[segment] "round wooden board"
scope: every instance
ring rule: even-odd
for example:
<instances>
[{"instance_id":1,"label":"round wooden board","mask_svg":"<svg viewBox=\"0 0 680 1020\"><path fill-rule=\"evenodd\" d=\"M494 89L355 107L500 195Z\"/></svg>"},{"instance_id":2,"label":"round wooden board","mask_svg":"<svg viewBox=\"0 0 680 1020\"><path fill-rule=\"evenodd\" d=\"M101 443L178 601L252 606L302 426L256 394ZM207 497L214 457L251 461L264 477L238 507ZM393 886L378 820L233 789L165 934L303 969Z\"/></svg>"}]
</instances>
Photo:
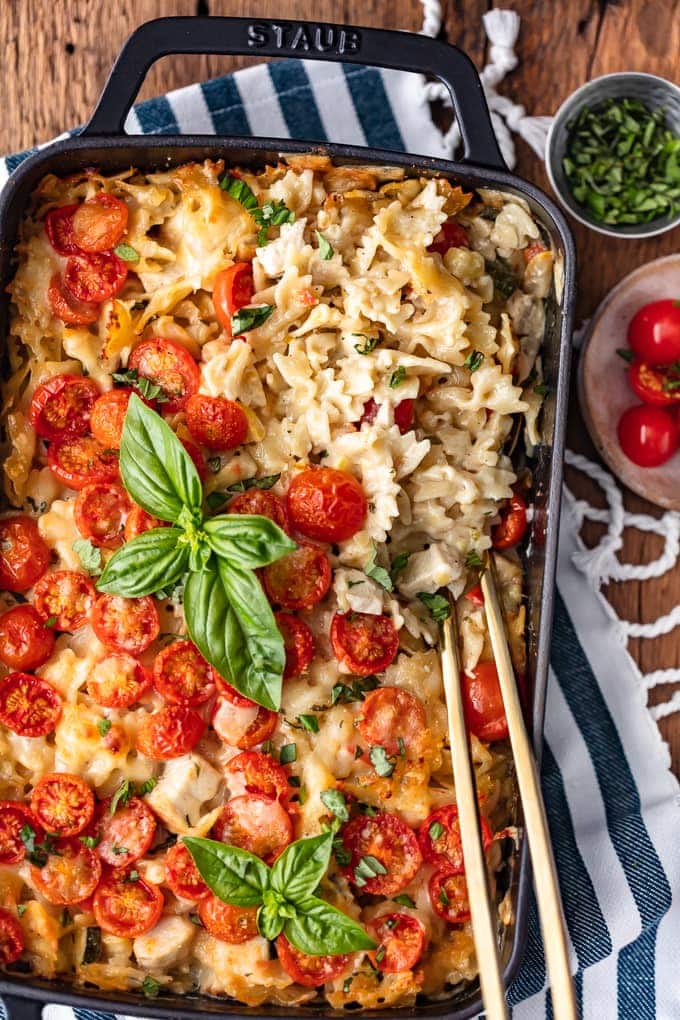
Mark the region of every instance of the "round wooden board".
<instances>
[{"instance_id":1,"label":"round wooden board","mask_svg":"<svg viewBox=\"0 0 680 1020\"><path fill-rule=\"evenodd\" d=\"M680 510L680 451L658 468L642 468L632 463L622 452L617 437L617 424L623 411L640 402L630 387L625 364L616 351L627 346L627 327L635 312L644 304L665 298L680 299L680 255L671 255L643 265L622 279L597 309L589 327L580 358L578 376L578 391L583 416L594 445L613 473L631 490L657 505L669 509Z\"/></svg>"}]
</instances>

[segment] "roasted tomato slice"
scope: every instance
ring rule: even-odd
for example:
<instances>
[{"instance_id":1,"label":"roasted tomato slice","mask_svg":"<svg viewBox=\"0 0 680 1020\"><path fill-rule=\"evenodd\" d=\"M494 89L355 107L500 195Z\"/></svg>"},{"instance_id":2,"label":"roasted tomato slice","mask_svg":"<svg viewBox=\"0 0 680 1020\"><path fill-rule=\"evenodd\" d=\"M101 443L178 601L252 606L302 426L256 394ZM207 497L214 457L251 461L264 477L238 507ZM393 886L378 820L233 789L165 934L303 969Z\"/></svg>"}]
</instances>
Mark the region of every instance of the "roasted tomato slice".
<instances>
[{"instance_id":1,"label":"roasted tomato slice","mask_svg":"<svg viewBox=\"0 0 680 1020\"><path fill-rule=\"evenodd\" d=\"M231 318L240 308L251 304L254 292L252 262L238 262L230 267L219 272L215 278L212 297L217 321L224 330L231 336Z\"/></svg>"},{"instance_id":2,"label":"roasted tomato slice","mask_svg":"<svg viewBox=\"0 0 680 1020\"><path fill-rule=\"evenodd\" d=\"M66 264L63 281L64 286L70 295L78 301L85 303L100 303L118 294L124 286L128 273L128 265L111 252L103 254L83 255L70 256Z\"/></svg>"},{"instance_id":3,"label":"roasted tomato slice","mask_svg":"<svg viewBox=\"0 0 680 1020\"><path fill-rule=\"evenodd\" d=\"M34 675L20 672L13 672L4 677L0 682L0 723L21 736L32 737L44 736L54 731L62 713L62 702L58 693L50 683L42 678Z\"/></svg>"},{"instance_id":4,"label":"roasted tomato slice","mask_svg":"<svg viewBox=\"0 0 680 1020\"><path fill-rule=\"evenodd\" d=\"M139 797L132 797L124 807L119 807L111 814L111 799L102 802L97 821L97 830L100 837L97 850L102 860L113 867L124 868L145 855L153 842L156 830L156 820L150 807Z\"/></svg>"},{"instance_id":5,"label":"roasted tomato slice","mask_svg":"<svg viewBox=\"0 0 680 1020\"><path fill-rule=\"evenodd\" d=\"M426 730L426 722L424 708L420 699L407 691L397 687L381 687L368 693L365 698L358 727L362 737L370 746L382 746L389 755L405 754L411 759L417 759L422 754L423 740Z\"/></svg>"},{"instance_id":6,"label":"roasted tomato slice","mask_svg":"<svg viewBox=\"0 0 680 1020\"><path fill-rule=\"evenodd\" d=\"M45 227L48 238L53 248L59 255L66 256L80 253L80 250L73 236L73 215L79 207L79 202L50 210L45 217Z\"/></svg>"},{"instance_id":7,"label":"roasted tomato slice","mask_svg":"<svg viewBox=\"0 0 680 1020\"><path fill-rule=\"evenodd\" d=\"M508 505L501 514L501 522L492 529L492 541L494 549L503 550L511 548L518 544L524 536L528 527L527 508L526 502L518 493L514 493L510 499Z\"/></svg>"},{"instance_id":8,"label":"roasted tomato slice","mask_svg":"<svg viewBox=\"0 0 680 1020\"><path fill-rule=\"evenodd\" d=\"M78 301L67 291L59 274L52 275L47 294L48 302L53 314L69 325L88 325L96 322L100 314L100 305L95 303Z\"/></svg>"},{"instance_id":9,"label":"roasted tomato slice","mask_svg":"<svg viewBox=\"0 0 680 1020\"><path fill-rule=\"evenodd\" d=\"M367 924L367 930L378 946L377 950L368 953L373 967L385 973L397 973L413 969L423 956L426 943L425 929L419 920L413 915L398 912L383 914Z\"/></svg>"},{"instance_id":10,"label":"roasted tomato slice","mask_svg":"<svg viewBox=\"0 0 680 1020\"><path fill-rule=\"evenodd\" d=\"M127 653L131 655L139 655L147 649L159 635L160 623L155 603L151 596L132 598L108 594L102 594L97 597L91 616L91 625L96 635L103 644L114 651Z\"/></svg>"},{"instance_id":11,"label":"roasted tomato slice","mask_svg":"<svg viewBox=\"0 0 680 1020\"><path fill-rule=\"evenodd\" d=\"M231 798L223 809L212 830L213 838L248 851L268 862L272 862L293 839L293 825L290 816L280 802L272 798L251 794Z\"/></svg>"},{"instance_id":12,"label":"roasted tomato slice","mask_svg":"<svg viewBox=\"0 0 680 1020\"><path fill-rule=\"evenodd\" d=\"M273 603L286 609L295 610L309 608L322 600L330 588L332 577L329 560L323 549L310 543L299 543L297 548L263 569L262 578L266 594Z\"/></svg>"},{"instance_id":13,"label":"roasted tomato slice","mask_svg":"<svg viewBox=\"0 0 680 1020\"><path fill-rule=\"evenodd\" d=\"M445 805L432 812L419 827L418 838L423 857L436 868L456 874L464 873L463 853L458 818L458 811L456 805ZM486 820L481 815L480 819L484 850L488 849L493 838Z\"/></svg>"},{"instance_id":14,"label":"roasted tomato slice","mask_svg":"<svg viewBox=\"0 0 680 1020\"><path fill-rule=\"evenodd\" d=\"M637 361L630 366L629 373L629 379L632 388L641 401L650 405L664 407L672 406L680 403L680 374L674 371L672 366L664 370L655 368L645 362Z\"/></svg>"},{"instance_id":15,"label":"roasted tomato slice","mask_svg":"<svg viewBox=\"0 0 680 1020\"><path fill-rule=\"evenodd\" d=\"M351 861L344 870L347 877L362 893L386 896L392 896L400 892L412 881L423 861L417 838L411 828L394 814L382 813L372 817L359 815L346 824L341 833L344 846L351 855ZM365 856L373 857L381 867L376 869L375 862L368 870L361 862Z\"/></svg>"},{"instance_id":16,"label":"roasted tomato slice","mask_svg":"<svg viewBox=\"0 0 680 1020\"><path fill-rule=\"evenodd\" d=\"M274 493L266 490L252 488L233 497L228 504L228 514L235 514L257 515L267 517L275 523L283 530L288 532L290 525L284 501Z\"/></svg>"},{"instance_id":17,"label":"roasted tomato slice","mask_svg":"<svg viewBox=\"0 0 680 1020\"><path fill-rule=\"evenodd\" d=\"M478 664L469 675L463 675L462 682L463 703L467 727L480 741L491 742L506 739L508 735L508 728L497 670L494 661L478 662Z\"/></svg>"},{"instance_id":18,"label":"roasted tomato slice","mask_svg":"<svg viewBox=\"0 0 680 1020\"><path fill-rule=\"evenodd\" d=\"M476 608L480 608L484 606L484 599L481 587L480 585L476 585L465 594L465 596Z\"/></svg>"},{"instance_id":19,"label":"roasted tomato slice","mask_svg":"<svg viewBox=\"0 0 680 1020\"><path fill-rule=\"evenodd\" d=\"M127 708L137 703L144 694L150 689L152 682L151 674L135 658L125 653L117 653L106 656L95 664L88 678L87 685L87 693L98 705L109 708Z\"/></svg>"},{"instance_id":20,"label":"roasted tomato slice","mask_svg":"<svg viewBox=\"0 0 680 1020\"><path fill-rule=\"evenodd\" d=\"M124 532L125 541L129 541L145 532L156 528L170 526L165 522L149 514L139 506L133 505L126 520Z\"/></svg>"},{"instance_id":21,"label":"roasted tomato slice","mask_svg":"<svg viewBox=\"0 0 680 1020\"><path fill-rule=\"evenodd\" d=\"M466 229L452 219L443 222L441 229L434 239L433 243L426 249L431 253L437 253L444 256L449 249L453 247L465 247L469 248L469 241Z\"/></svg>"},{"instance_id":22,"label":"roasted tomato slice","mask_svg":"<svg viewBox=\"0 0 680 1020\"><path fill-rule=\"evenodd\" d=\"M252 794L275 800L287 801L291 790L286 772L270 755L254 751L245 751L230 759L224 768L225 782L231 798Z\"/></svg>"},{"instance_id":23,"label":"roasted tomato slice","mask_svg":"<svg viewBox=\"0 0 680 1020\"><path fill-rule=\"evenodd\" d=\"M125 202L113 195L102 192L76 207L72 220L72 236L75 243L83 251L90 253L102 253L114 248L121 240L126 229L128 220L128 208Z\"/></svg>"},{"instance_id":24,"label":"roasted tomato slice","mask_svg":"<svg viewBox=\"0 0 680 1020\"><path fill-rule=\"evenodd\" d=\"M104 931L122 938L133 939L143 935L154 927L162 914L164 903L163 895L158 887L123 870L112 870L105 873L95 892L92 907L96 922Z\"/></svg>"},{"instance_id":25,"label":"roasted tomato slice","mask_svg":"<svg viewBox=\"0 0 680 1020\"><path fill-rule=\"evenodd\" d=\"M19 958L25 947L25 940L22 928L17 918L6 908L0 906L0 966L6 966L14 962Z\"/></svg>"},{"instance_id":26,"label":"roasted tomato slice","mask_svg":"<svg viewBox=\"0 0 680 1020\"><path fill-rule=\"evenodd\" d=\"M0 659L11 669L29 671L34 670L48 660L54 648L55 638L53 630L47 627L33 606L26 604L20 604L5 612L0 618Z\"/></svg>"},{"instance_id":27,"label":"roasted tomato slice","mask_svg":"<svg viewBox=\"0 0 680 1020\"><path fill-rule=\"evenodd\" d=\"M167 760L185 755L196 745L205 732L206 724L199 714L193 709L183 705L169 705L148 716L142 721L137 734L137 748L140 753L153 760Z\"/></svg>"},{"instance_id":28,"label":"roasted tomato slice","mask_svg":"<svg viewBox=\"0 0 680 1020\"><path fill-rule=\"evenodd\" d=\"M44 575L36 585L34 591L34 603L36 611L44 621L50 621L52 626L59 631L74 631L86 623L95 603L96 595L93 585L88 576L79 572L62 570Z\"/></svg>"},{"instance_id":29,"label":"roasted tomato slice","mask_svg":"<svg viewBox=\"0 0 680 1020\"><path fill-rule=\"evenodd\" d=\"M30 810L25 804L15 801L0 801L0 865L6 865L20 863L26 858L26 848L20 832L29 825L36 835L36 841L41 842L43 835L37 822Z\"/></svg>"},{"instance_id":30,"label":"roasted tomato slice","mask_svg":"<svg viewBox=\"0 0 680 1020\"><path fill-rule=\"evenodd\" d=\"M275 731L278 721L278 714L241 696L235 691L238 701L226 693L228 686L223 682L219 685L220 693L215 702L211 722L216 733L225 743L243 750L247 750L270 738Z\"/></svg>"},{"instance_id":31,"label":"roasted tomato slice","mask_svg":"<svg viewBox=\"0 0 680 1020\"><path fill-rule=\"evenodd\" d=\"M167 702L195 707L204 703L215 695L214 669L202 656L194 644L188 640L173 642L158 653L153 663L153 682L156 689Z\"/></svg>"},{"instance_id":32,"label":"roasted tomato slice","mask_svg":"<svg viewBox=\"0 0 680 1020\"><path fill-rule=\"evenodd\" d=\"M116 451L107 449L92 436L70 437L50 444L47 455L48 465L57 479L66 486L75 490L80 490L88 484L96 482L106 483L115 481L118 477L118 456Z\"/></svg>"},{"instance_id":33,"label":"roasted tomato slice","mask_svg":"<svg viewBox=\"0 0 680 1020\"><path fill-rule=\"evenodd\" d=\"M191 854L183 843L178 842L168 850L165 859L165 881L175 896L182 899L197 901L212 896L211 891L202 879Z\"/></svg>"},{"instance_id":34,"label":"roasted tomato slice","mask_svg":"<svg viewBox=\"0 0 680 1020\"><path fill-rule=\"evenodd\" d=\"M75 523L81 534L96 546L109 549L116 549L122 544L126 518L132 506L125 490L119 484L94 482L79 491L75 501L74 514Z\"/></svg>"},{"instance_id":35,"label":"roasted tomato slice","mask_svg":"<svg viewBox=\"0 0 680 1020\"><path fill-rule=\"evenodd\" d=\"M389 666L396 656L399 643L398 633L392 621L388 616L354 612L343 614L335 614L331 624L330 635L333 651L338 661L351 673L359 675L370 675L382 672Z\"/></svg>"},{"instance_id":36,"label":"roasted tomato slice","mask_svg":"<svg viewBox=\"0 0 680 1020\"><path fill-rule=\"evenodd\" d=\"M238 403L223 397L213 397L197 393L190 396L185 406L186 424L193 438L200 444L211 450L229 450L241 445L245 442L248 430L248 422L244 411Z\"/></svg>"},{"instance_id":37,"label":"roasted tomato slice","mask_svg":"<svg viewBox=\"0 0 680 1020\"><path fill-rule=\"evenodd\" d=\"M139 376L149 379L161 387L167 399L163 406L164 411L171 414L184 409L190 397L199 390L200 373L196 362L189 352L181 345L165 338L155 337L141 342L133 351L129 359L129 368L136 370Z\"/></svg>"},{"instance_id":38,"label":"roasted tomato slice","mask_svg":"<svg viewBox=\"0 0 680 1020\"><path fill-rule=\"evenodd\" d=\"M353 956L344 954L326 955L308 955L297 949L281 933L276 940L276 948L279 960L286 973L297 983L305 987L316 988L340 977L348 968L352 962Z\"/></svg>"},{"instance_id":39,"label":"roasted tomato slice","mask_svg":"<svg viewBox=\"0 0 680 1020\"><path fill-rule=\"evenodd\" d=\"M293 526L301 533L307 537L331 543L342 542L352 537L361 529L365 521L368 508L366 498L361 485L354 476L343 470L323 468L310 468L299 473L292 481L287 494L288 511Z\"/></svg>"},{"instance_id":40,"label":"roasted tomato slice","mask_svg":"<svg viewBox=\"0 0 680 1020\"><path fill-rule=\"evenodd\" d=\"M307 670L313 659L315 650L314 638L311 631L303 621L289 613L278 611L275 615L277 626L284 640L286 659L283 676L284 679L299 676Z\"/></svg>"},{"instance_id":41,"label":"roasted tomato slice","mask_svg":"<svg viewBox=\"0 0 680 1020\"><path fill-rule=\"evenodd\" d=\"M50 561L50 551L40 534L36 522L30 517L23 515L18 515L0 519L0 587L13 592L22 592L32 587L44 573Z\"/></svg>"},{"instance_id":42,"label":"roasted tomato slice","mask_svg":"<svg viewBox=\"0 0 680 1020\"><path fill-rule=\"evenodd\" d=\"M79 776L67 773L49 773L40 778L31 793L31 808L36 819L46 832L57 833L63 837L75 836L83 832L93 818L95 805L94 794L85 781Z\"/></svg>"},{"instance_id":43,"label":"roasted tomato slice","mask_svg":"<svg viewBox=\"0 0 680 1020\"><path fill-rule=\"evenodd\" d=\"M428 885L428 891L433 908L440 917L451 924L462 924L471 920L471 915L468 898L465 874L453 874L448 871L435 871L430 878Z\"/></svg>"},{"instance_id":44,"label":"roasted tomato slice","mask_svg":"<svg viewBox=\"0 0 680 1020\"><path fill-rule=\"evenodd\" d=\"M67 905L79 903L91 896L98 884L101 876L101 864L95 852L84 845L77 837L57 840L43 867L31 866L32 881L42 895L53 905Z\"/></svg>"},{"instance_id":45,"label":"roasted tomato slice","mask_svg":"<svg viewBox=\"0 0 680 1020\"><path fill-rule=\"evenodd\" d=\"M95 438L107 449L119 449L121 441L124 422L130 397L133 391L130 387L110 390L99 396L93 405L90 420L90 428Z\"/></svg>"},{"instance_id":46,"label":"roasted tomato slice","mask_svg":"<svg viewBox=\"0 0 680 1020\"><path fill-rule=\"evenodd\" d=\"M83 436L89 431L92 409L100 394L99 387L90 379L77 375L64 373L56 375L39 385L36 389L29 408L29 421L40 438L50 441L62 439L68 436Z\"/></svg>"},{"instance_id":47,"label":"roasted tomato slice","mask_svg":"<svg viewBox=\"0 0 680 1020\"><path fill-rule=\"evenodd\" d=\"M198 909L199 918L206 929L213 937L221 941L232 944L239 944L258 936L257 919L258 907L240 907L229 905L211 894L199 902Z\"/></svg>"}]
</instances>

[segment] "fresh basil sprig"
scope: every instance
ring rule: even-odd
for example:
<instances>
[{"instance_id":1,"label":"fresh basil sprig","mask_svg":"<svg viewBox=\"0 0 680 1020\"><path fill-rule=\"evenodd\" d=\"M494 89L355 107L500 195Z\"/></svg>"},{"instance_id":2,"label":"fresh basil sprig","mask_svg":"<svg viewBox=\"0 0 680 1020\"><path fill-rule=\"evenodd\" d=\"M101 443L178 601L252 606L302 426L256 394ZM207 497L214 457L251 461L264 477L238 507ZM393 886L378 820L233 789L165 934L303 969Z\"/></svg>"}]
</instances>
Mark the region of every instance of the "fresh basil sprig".
<instances>
[{"instance_id":1,"label":"fresh basil sprig","mask_svg":"<svg viewBox=\"0 0 680 1020\"><path fill-rule=\"evenodd\" d=\"M263 937L273 940L282 932L295 948L309 955L333 955L373 949L377 946L360 925L314 893L327 870L333 845L334 833L329 831L319 835L299 840L289 845L270 868L259 858L239 848L212 840L195 837L184 837L183 841L192 856L203 879L215 895L224 902L236 906L247 907L258 906L258 928Z\"/></svg>"},{"instance_id":2,"label":"fresh basil sprig","mask_svg":"<svg viewBox=\"0 0 680 1020\"><path fill-rule=\"evenodd\" d=\"M153 529L124 544L109 560L98 582L98 590L130 598L164 592L185 578L184 610L188 633L205 658L236 689L255 702L275 711L280 707L282 674L285 663L284 646L269 603L254 572L297 548L276 524L260 515L225 515L204 519L202 510L203 490L195 466L179 440L164 420L132 393L128 404L120 450L120 471L125 486L132 499L150 513L173 526Z\"/></svg>"}]
</instances>

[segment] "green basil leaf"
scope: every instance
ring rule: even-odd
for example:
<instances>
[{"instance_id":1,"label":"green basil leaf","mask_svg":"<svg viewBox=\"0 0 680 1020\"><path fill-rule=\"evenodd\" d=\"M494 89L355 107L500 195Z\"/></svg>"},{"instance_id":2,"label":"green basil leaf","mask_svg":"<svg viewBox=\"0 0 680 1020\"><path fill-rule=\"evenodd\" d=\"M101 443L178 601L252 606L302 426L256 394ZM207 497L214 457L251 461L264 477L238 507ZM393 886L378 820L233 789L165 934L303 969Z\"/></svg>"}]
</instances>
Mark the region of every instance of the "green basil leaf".
<instances>
[{"instance_id":1,"label":"green basil leaf","mask_svg":"<svg viewBox=\"0 0 680 1020\"><path fill-rule=\"evenodd\" d=\"M276 905L268 902L262 905L258 911L257 920L258 930L263 937L271 941L276 939L283 929L285 920L280 914Z\"/></svg>"},{"instance_id":2,"label":"green basil leaf","mask_svg":"<svg viewBox=\"0 0 680 1020\"><path fill-rule=\"evenodd\" d=\"M261 905L270 881L270 870L261 859L242 849L209 839L194 837L183 837L183 842L191 854L201 876L211 890L220 900L231 905L244 907Z\"/></svg>"},{"instance_id":3,"label":"green basil leaf","mask_svg":"<svg viewBox=\"0 0 680 1020\"><path fill-rule=\"evenodd\" d=\"M238 567L250 570L266 566L297 548L296 544L269 518L257 515L237 514L227 514L215 517L205 522L204 529L209 546L221 558Z\"/></svg>"},{"instance_id":4,"label":"green basil leaf","mask_svg":"<svg viewBox=\"0 0 680 1020\"><path fill-rule=\"evenodd\" d=\"M232 316L231 321L232 336L236 336L239 334L261 326L269 317L274 312L274 306L270 305L263 305L251 307L243 307Z\"/></svg>"},{"instance_id":5,"label":"green basil leaf","mask_svg":"<svg viewBox=\"0 0 680 1020\"><path fill-rule=\"evenodd\" d=\"M332 246L325 236L320 231L316 230L315 233L318 244L319 253L322 260L331 260L334 254L334 250Z\"/></svg>"},{"instance_id":6,"label":"green basil leaf","mask_svg":"<svg viewBox=\"0 0 680 1020\"><path fill-rule=\"evenodd\" d=\"M126 243L119 243L114 249L114 253L122 260L126 262L133 263L139 261L140 256L136 249L132 246Z\"/></svg>"},{"instance_id":7,"label":"green basil leaf","mask_svg":"<svg viewBox=\"0 0 680 1020\"><path fill-rule=\"evenodd\" d=\"M340 790L333 788L324 790L320 794L320 798L325 807L337 818L342 822L349 822L349 812L344 795Z\"/></svg>"},{"instance_id":8,"label":"green basil leaf","mask_svg":"<svg viewBox=\"0 0 680 1020\"><path fill-rule=\"evenodd\" d=\"M435 593L418 592L417 597L428 610L431 616L435 621L440 623L447 619L450 615L451 611L450 603L446 597Z\"/></svg>"},{"instance_id":9,"label":"green basil leaf","mask_svg":"<svg viewBox=\"0 0 680 1020\"><path fill-rule=\"evenodd\" d=\"M284 934L295 948L309 955L343 954L361 950L375 949L376 945L363 928L345 914L325 901L312 895L304 901L296 904L296 917L285 921Z\"/></svg>"},{"instance_id":10,"label":"green basil leaf","mask_svg":"<svg viewBox=\"0 0 680 1020\"><path fill-rule=\"evenodd\" d=\"M195 465L177 437L161 416L146 406L136 394L131 394L124 423L120 454L120 472L125 487L135 502L148 512L162 520L176 522L186 508L199 514L202 501L202 487Z\"/></svg>"},{"instance_id":11,"label":"green basil leaf","mask_svg":"<svg viewBox=\"0 0 680 1020\"><path fill-rule=\"evenodd\" d=\"M94 546L90 540L82 538L73 541L72 546L73 550L78 556L83 567L90 575L95 576L100 574L102 570L102 556L101 549Z\"/></svg>"},{"instance_id":12,"label":"green basil leaf","mask_svg":"<svg viewBox=\"0 0 680 1020\"><path fill-rule=\"evenodd\" d=\"M371 555L364 568L364 573L370 578L386 590L391 593L394 587L392 579L389 572L377 562L377 548L374 542L373 545Z\"/></svg>"},{"instance_id":13,"label":"green basil leaf","mask_svg":"<svg viewBox=\"0 0 680 1020\"><path fill-rule=\"evenodd\" d=\"M189 557L189 546L178 543L183 533L176 528L156 528L143 533L125 544L115 552L107 564L97 583L98 590L131 598L147 595L177 583L187 570Z\"/></svg>"},{"instance_id":14,"label":"green basil leaf","mask_svg":"<svg viewBox=\"0 0 680 1020\"><path fill-rule=\"evenodd\" d=\"M327 871L330 859L334 834L329 831L316 836L301 839L289 845L277 859L272 867L270 882L272 889L295 904L311 895Z\"/></svg>"}]
</instances>

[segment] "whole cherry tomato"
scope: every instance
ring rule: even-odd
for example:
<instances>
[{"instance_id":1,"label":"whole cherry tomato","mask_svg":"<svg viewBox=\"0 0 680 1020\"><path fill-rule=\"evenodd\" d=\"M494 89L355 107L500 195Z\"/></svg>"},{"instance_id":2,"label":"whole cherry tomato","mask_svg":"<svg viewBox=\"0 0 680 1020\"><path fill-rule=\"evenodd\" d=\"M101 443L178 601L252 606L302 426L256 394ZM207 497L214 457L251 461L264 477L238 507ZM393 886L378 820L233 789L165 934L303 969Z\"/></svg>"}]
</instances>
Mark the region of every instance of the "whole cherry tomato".
<instances>
[{"instance_id":1,"label":"whole cherry tomato","mask_svg":"<svg viewBox=\"0 0 680 1020\"><path fill-rule=\"evenodd\" d=\"M675 420L669 412L663 408L646 405L638 405L630 408L623 413L619 421L617 429L618 439L624 454L634 463L642 467L654 467L666 462L678 449L678 428Z\"/></svg>"},{"instance_id":2,"label":"whole cherry tomato","mask_svg":"<svg viewBox=\"0 0 680 1020\"><path fill-rule=\"evenodd\" d=\"M637 361L630 365L629 378L633 390L642 402L655 406L669 407L680 403L680 376L669 371L657 369L645 362Z\"/></svg>"},{"instance_id":3,"label":"whole cherry tomato","mask_svg":"<svg viewBox=\"0 0 680 1020\"><path fill-rule=\"evenodd\" d=\"M231 318L240 308L251 303L254 292L252 262L238 262L230 267L218 273L215 279L212 296L215 309L215 315L220 326L231 336Z\"/></svg>"},{"instance_id":4,"label":"whole cherry tomato","mask_svg":"<svg viewBox=\"0 0 680 1020\"><path fill-rule=\"evenodd\" d=\"M262 572L262 578L265 591L271 602L286 609L295 610L310 608L324 598L330 588L332 577L329 560L323 549L311 543L301 542L295 550L265 567Z\"/></svg>"},{"instance_id":5,"label":"whole cherry tomato","mask_svg":"<svg viewBox=\"0 0 680 1020\"><path fill-rule=\"evenodd\" d=\"M462 678L462 689L464 710L467 727L480 741L491 742L506 739L509 734L496 666L493 661L484 661L477 664L470 674L465 674Z\"/></svg>"},{"instance_id":6,"label":"whole cherry tomato","mask_svg":"<svg viewBox=\"0 0 680 1020\"><path fill-rule=\"evenodd\" d=\"M54 630L47 626L31 604L19 604L0 616L0 659L12 669L27 671L35 670L49 659L54 647L55 639Z\"/></svg>"},{"instance_id":7,"label":"whole cherry tomato","mask_svg":"<svg viewBox=\"0 0 680 1020\"><path fill-rule=\"evenodd\" d=\"M518 544L524 536L528 526L527 505L524 499L517 493L513 493L506 508L501 512L501 522L492 529L492 542L495 549L503 550L511 548Z\"/></svg>"},{"instance_id":8,"label":"whole cherry tomato","mask_svg":"<svg viewBox=\"0 0 680 1020\"><path fill-rule=\"evenodd\" d=\"M638 358L655 366L662 365L669 365L680 359L680 299L664 299L647 304L641 307L631 321L628 328L628 343Z\"/></svg>"}]
</instances>

